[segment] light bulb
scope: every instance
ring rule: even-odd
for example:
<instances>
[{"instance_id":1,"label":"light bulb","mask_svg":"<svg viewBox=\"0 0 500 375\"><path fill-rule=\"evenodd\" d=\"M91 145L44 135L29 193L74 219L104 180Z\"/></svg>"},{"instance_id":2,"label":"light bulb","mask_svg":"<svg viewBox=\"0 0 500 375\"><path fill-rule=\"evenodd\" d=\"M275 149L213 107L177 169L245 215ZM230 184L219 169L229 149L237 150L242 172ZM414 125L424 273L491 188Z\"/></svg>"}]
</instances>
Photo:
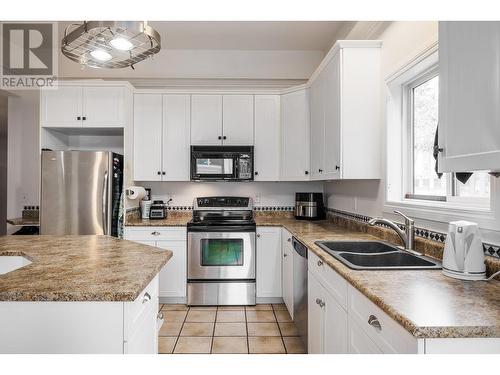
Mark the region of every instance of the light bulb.
<instances>
[{"instance_id":1,"label":"light bulb","mask_svg":"<svg viewBox=\"0 0 500 375\"><path fill-rule=\"evenodd\" d=\"M112 55L102 49L97 49L92 51L91 50L90 54L92 57L100 61L107 61L112 59Z\"/></svg>"},{"instance_id":2,"label":"light bulb","mask_svg":"<svg viewBox=\"0 0 500 375\"><path fill-rule=\"evenodd\" d=\"M133 44L128 40L126 38L120 37L116 37L110 41L111 46L115 48L116 49L126 51L130 50L133 48Z\"/></svg>"}]
</instances>

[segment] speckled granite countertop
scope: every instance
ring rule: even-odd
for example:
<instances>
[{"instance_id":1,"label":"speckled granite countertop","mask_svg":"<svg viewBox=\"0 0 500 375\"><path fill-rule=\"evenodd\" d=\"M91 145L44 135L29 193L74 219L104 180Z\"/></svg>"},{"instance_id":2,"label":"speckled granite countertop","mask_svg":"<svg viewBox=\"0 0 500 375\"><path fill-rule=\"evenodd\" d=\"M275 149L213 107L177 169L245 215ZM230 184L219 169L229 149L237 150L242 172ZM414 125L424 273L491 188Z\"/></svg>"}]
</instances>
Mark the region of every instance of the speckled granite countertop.
<instances>
[{"instance_id":1,"label":"speckled granite countertop","mask_svg":"<svg viewBox=\"0 0 500 375\"><path fill-rule=\"evenodd\" d=\"M283 226L332 268L417 338L431 338L500 337L500 281L484 282L475 282L455 280L444 276L440 270L363 271L353 270L345 266L319 247L314 242L320 240L378 240L380 239L365 233L349 231L328 221L308 222L285 218L261 217L256 219L258 226Z\"/></svg>"},{"instance_id":2,"label":"speckled granite countertop","mask_svg":"<svg viewBox=\"0 0 500 375\"><path fill-rule=\"evenodd\" d=\"M283 226L351 284L417 338L429 338L500 337L500 282L470 282L457 280L446 277L439 270L361 271L349 269L315 244L319 240L380 240L380 238L362 232L352 231L336 225L329 221L318 221L312 222L295 220L291 214L285 213L274 214L256 213L255 218L257 226ZM137 226L144 225L184 225L191 218L190 214L184 213L175 219L173 215L162 223L155 221L134 220L131 224L128 220L127 225ZM429 248L429 255L433 255Z\"/></svg>"},{"instance_id":3,"label":"speckled granite countertop","mask_svg":"<svg viewBox=\"0 0 500 375\"><path fill-rule=\"evenodd\" d=\"M107 236L0 236L0 255L23 255L33 262L29 265L0 276L0 301L133 301L156 275L172 256L172 252L167 250L160 251L156 248Z\"/></svg>"},{"instance_id":4,"label":"speckled granite countertop","mask_svg":"<svg viewBox=\"0 0 500 375\"><path fill-rule=\"evenodd\" d=\"M188 222L192 219L192 212L191 211L187 212L169 212L166 219L144 219L140 218L138 212L127 215L125 225L128 226L186 226Z\"/></svg>"}]
</instances>

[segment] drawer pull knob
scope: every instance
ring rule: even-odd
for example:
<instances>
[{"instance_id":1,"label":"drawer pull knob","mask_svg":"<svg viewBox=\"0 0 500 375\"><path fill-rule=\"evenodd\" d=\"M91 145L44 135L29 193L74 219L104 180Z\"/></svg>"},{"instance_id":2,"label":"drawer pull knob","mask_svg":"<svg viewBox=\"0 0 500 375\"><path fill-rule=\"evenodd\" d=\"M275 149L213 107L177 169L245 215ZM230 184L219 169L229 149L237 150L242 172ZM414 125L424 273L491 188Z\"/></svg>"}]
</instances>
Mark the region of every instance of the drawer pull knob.
<instances>
[{"instance_id":1,"label":"drawer pull knob","mask_svg":"<svg viewBox=\"0 0 500 375\"><path fill-rule=\"evenodd\" d=\"M146 292L144 295L142 302L143 304L149 302L151 300L151 296L150 294Z\"/></svg>"},{"instance_id":2,"label":"drawer pull knob","mask_svg":"<svg viewBox=\"0 0 500 375\"><path fill-rule=\"evenodd\" d=\"M262 236L260 234L256 234L256 237L259 238Z\"/></svg>"},{"instance_id":3,"label":"drawer pull knob","mask_svg":"<svg viewBox=\"0 0 500 375\"><path fill-rule=\"evenodd\" d=\"M322 266L323 265L323 261L322 260L318 260L317 264L318 266Z\"/></svg>"},{"instance_id":4,"label":"drawer pull knob","mask_svg":"<svg viewBox=\"0 0 500 375\"><path fill-rule=\"evenodd\" d=\"M368 319L368 324L369 324L375 328L381 331L382 329L380 322L376 316L374 315L370 315Z\"/></svg>"},{"instance_id":5,"label":"drawer pull knob","mask_svg":"<svg viewBox=\"0 0 500 375\"><path fill-rule=\"evenodd\" d=\"M316 302L320 307L324 307L325 306L325 302L318 298L317 297Z\"/></svg>"},{"instance_id":6,"label":"drawer pull knob","mask_svg":"<svg viewBox=\"0 0 500 375\"><path fill-rule=\"evenodd\" d=\"M162 312L159 312L157 315L157 319L162 320L164 317Z\"/></svg>"},{"instance_id":7,"label":"drawer pull knob","mask_svg":"<svg viewBox=\"0 0 500 375\"><path fill-rule=\"evenodd\" d=\"M156 236L160 235L160 232L155 231L150 234Z\"/></svg>"},{"instance_id":8,"label":"drawer pull knob","mask_svg":"<svg viewBox=\"0 0 500 375\"><path fill-rule=\"evenodd\" d=\"M284 258L288 256L289 255L285 253L284 255L283 253L283 256Z\"/></svg>"},{"instance_id":9,"label":"drawer pull knob","mask_svg":"<svg viewBox=\"0 0 500 375\"><path fill-rule=\"evenodd\" d=\"M288 237L287 242L291 242L291 238L289 238Z\"/></svg>"}]
</instances>

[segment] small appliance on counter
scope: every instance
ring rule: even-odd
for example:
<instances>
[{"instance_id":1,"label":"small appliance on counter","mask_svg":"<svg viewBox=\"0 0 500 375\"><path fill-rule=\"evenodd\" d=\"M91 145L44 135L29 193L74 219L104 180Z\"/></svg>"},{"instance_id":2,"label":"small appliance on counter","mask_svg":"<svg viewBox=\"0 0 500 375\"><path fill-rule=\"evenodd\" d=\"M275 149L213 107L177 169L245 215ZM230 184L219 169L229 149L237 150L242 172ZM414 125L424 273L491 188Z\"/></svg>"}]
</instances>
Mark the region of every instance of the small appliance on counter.
<instances>
[{"instance_id":1,"label":"small appliance on counter","mask_svg":"<svg viewBox=\"0 0 500 375\"><path fill-rule=\"evenodd\" d=\"M295 219L312 220L319 220L325 218L325 209L323 201L323 193L308 193L300 192L296 193L295 212Z\"/></svg>"},{"instance_id":2,"label":"small appliance on counter","mask_svg":"<svg viewBox=\"0 0 500 375\"><path fill-rule=\"evenodd\" d=\"M151 206L150 211L150 219L165 219L167 216L167 207L163 200L154 200Z\"/></svg>"},{"instance_id":3,"label":"small appliance on counter","mask_svg":"<svg viewBox=\"0 0 500 375\"><path fill-rule=\"evenodd\" d=\"M443 274L449 277L466 280L484 280L486 276L486 272L485 259L482 242L477 223L465 221L456 221L450 222L443 255L442 270Z\"/></svg>"}]
</instances>

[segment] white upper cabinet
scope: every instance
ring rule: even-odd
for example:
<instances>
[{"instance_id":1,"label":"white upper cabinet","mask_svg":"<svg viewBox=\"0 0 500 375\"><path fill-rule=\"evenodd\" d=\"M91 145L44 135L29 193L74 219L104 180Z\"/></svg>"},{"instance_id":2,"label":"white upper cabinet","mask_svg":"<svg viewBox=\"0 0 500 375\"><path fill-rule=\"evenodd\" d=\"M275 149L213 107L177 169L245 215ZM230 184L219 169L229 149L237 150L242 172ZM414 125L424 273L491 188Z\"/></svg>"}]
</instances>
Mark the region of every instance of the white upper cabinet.
<instances>
[{"instance_id":1,"label":"white upper cabinet","mask_svg":"<svg viewBox=\"0 0 500 375\"><path fill-rule=\"evenodd\" d=\"M280 95L255 95L255 110L254 114L255 120L255 127L254 132L255 136L254 149L254 179L257 181L278 181L280 172Z\"/></svg>"},{"instance_id":2,"label":"white upper cabinet","mask_svg":"<svg viewBox=\"0 0 500 375\"><path fill-rule=\"evenodd\" d=\"M222 144L222 106L223 104L222 95L192 95L191 100L191 145L218 145Z\"/></svg>"},{"instance_id":3,"label":"white upper cabinet","mask_svg":"<svg viewBox=\"0 0 500 375\"><path fill-rule=\"evenodd\" d=\"M120 87L83 87L83 116L82 118L84 127L97 127L101 128L120 127L124 127L124 120L125 116L124 105L124 97L125 95L124 88Z\"/></svg>"},{"instance_id":4,"label":"white upper cabinet","mask_svg":"<svg viewBox=\"0 0 500 375\"><path fill-rule=\"evenodd\" d=\"M254 99L253 95L224 95L223 98L223 145L254 145Z\"/></svg>"},{"instance_id":5,"label":"white upper cabinet","mask_svg":"<svg viewBox=\"0 0 500 375\"><path fill-rule=\"evenodd\" d=\"M309 180L310 157L309 150L310 127L308 89L301 89L281 96L282 125L281 146L281 180L294 181L298 181Z\"/></svg>"},{"instance_id":6,"label":"white upper cabinet","mask_svg":"<svg viewBox=\"0 0 500 375\"><path fill-rule=\"evenodd\" d=\"M191 145L254 145L254 118L253 95L192 95L191 114Z\"/></svg>"},{"instance_id":7,"label":"white upper cabinet","mask_svg":"<svg viewBox=\"0 0 500 375\"><path fill-rule=\"evenodd\" d=\"M162 161L162 94L134 94L134 147L133 162L134 180L139 181L161 181Z\"/></svg>"},{"instance_id":8,"label":"white upper cabinet","mask_svg":"<svg viewBox=\"0 0 500 375\"><path fill-rule=\"evenodd\" d=\"M481 170L500 171L500 76L499 72L500 60L500 22L439 22L439 145L441 149L438 166L441 172L455 172Z\"/></svg>"},{"instance_id":9,"label":"white upper cabinet","mask_svg":"<svg viewBox=\"0 0 500 375\"><path fill-rule=\"evenodd\" d=\"M139 94L134 94L134 181L186 181L190 179L189 173L190 127L190 95Z\"/></svg>"},{"instance_id":10,"label":"white upper cabinet","mask_svg":"<svg viewBox=\"0 0 500 375\"><path fill-rule=\"evenodd\" d=\"M380 144L381 140L380 131L381 127L380 114L380 53L381 41L343 41L337 43L327 55L310 80L311 116L311 178L317 180L346 179L380 179Z\"/></svg>"},{"instance_id":11,"label":"white upper cabinet","mask_svg":"<svg viewBox=\"0 0 500 375\"><path fill-rule=\"evenodd\" d=\"M62 86L55 89L45 90L41 90L41 105L40 112L41 126L51 128L121 128L125 126L125 98L126 88L121 86L78 86Z\"/></svg>"},{"instance_id":12,"label":"white upper cabinet","mask_svg":"<svg viewBox=\"0 0 500 375\"><path fill-rule=\"evenodd\" d=\"M82 127L82 87L62 86L55 89L41 90L41 94L40 119L42 127Z\"/></svg>"},{"instance_id":13,"label":"white upper cabinet","mask_svg":"<svg viewBox=\"0 0 500 375\"><path fill-rule=\"evenodd\" d=\"M163 133L162 156L162 171L165 173L161 176L163 181L190 181L190 95L163 95Z\"/></svg>"}]
</instances>

